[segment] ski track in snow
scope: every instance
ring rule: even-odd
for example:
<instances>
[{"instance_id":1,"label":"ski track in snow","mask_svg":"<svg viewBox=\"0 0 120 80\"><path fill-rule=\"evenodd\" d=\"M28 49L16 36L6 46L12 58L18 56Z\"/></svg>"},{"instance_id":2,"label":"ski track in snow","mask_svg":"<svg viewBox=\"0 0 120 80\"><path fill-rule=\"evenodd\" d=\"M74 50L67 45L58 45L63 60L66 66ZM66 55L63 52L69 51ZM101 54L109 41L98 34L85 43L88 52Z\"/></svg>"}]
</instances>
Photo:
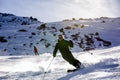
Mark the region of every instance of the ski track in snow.
<instances>
[{"instance_id":1,"label":"ski track in snow","mask_svg":"<svg viewBox=\"0 0 120 80\"><path fill-rule=\"evenodd\" d=\"M68 68L69 69L74 68L74 67L70 65L65 61L64 61L59 53L57 56L52 63L48 70L47 69L46 71L47 67L52 59L52 55L48 53L40 55L41 56L0 56L0 80L43 80L43 78L44 72L48 71L47 72L45 75L44 80L119 80L120 78L120 58L119 54L120 56L119 50L120 52L120 46L111 48L107 49L99 50L90 51L94 53L93 55L88 54L90 53L85 52L73 53L75 57L81 61L85 66L85 68L81 70L74 72L68 73L66 72ZM88 60L86 59L89 58Z\"/></svg>"}]
</instances>

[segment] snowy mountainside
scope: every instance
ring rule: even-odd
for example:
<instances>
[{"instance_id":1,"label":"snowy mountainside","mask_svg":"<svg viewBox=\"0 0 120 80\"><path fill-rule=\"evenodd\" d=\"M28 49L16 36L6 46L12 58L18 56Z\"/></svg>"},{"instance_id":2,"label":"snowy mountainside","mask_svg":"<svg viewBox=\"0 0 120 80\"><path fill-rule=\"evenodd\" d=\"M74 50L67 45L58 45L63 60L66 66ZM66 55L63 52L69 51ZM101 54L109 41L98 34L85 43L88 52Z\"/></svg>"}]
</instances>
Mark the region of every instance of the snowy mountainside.
<instances>
[{"instance_id":1,"label":"snowy mountainside","mask_svg":"<svg viewBox=\"0 0 120 80\"><path fill-rule=\"evenodd\" d=\"M119 80L120 78L120 55L120 37L119 39L120 33L119 35L120 29L120 18L110 18L104 17L93 19L68 20L64 20L59 22L44 23L36 20L35 18L30 17L21 17L10 14L2 13L0 13L0 80ZM57 54L47 71L47 68L53 58L51 54L57 41L57 37L59 34L63 34L66 40L72 40L74 44L74 48L71 49L72 52L75 58L76 58L80 61L85 65L85 68L79 71L72 73L65 72L69 69L73 69L74 67L66 62L62 57L60 53ZM38 48L39 56L32 56L34 55L33 48L35 46ZM45 70L47 72L44 77ZM93 55L89 54L92 53Z\"/></svg>"},{"instance_id":2,"label":"snowy mountainside","mask_svg":"<svg viewBox=\"0 0 120 80\"><path fill-rule=\"evenodd\" d=\"M34 55L33 48L35 46L37 47L39 54L46 53L52 53L53 50L56 42L57 42L57 37L59 34L63 34L66 40L72 40L74 44L74 48L70 49L73 51L71 52L77 52L90 50L99 49L108 48L120 45L120 37L119 39L120 33L119 35L120 29L119 25L120 23L120 18L108 18L104 17L93 19L89 19L71 20L64 20L59 22L43 23L39 21L38 22L35 18L29 17L31 18L25 17L21 17L10 14L2 13L0 13L0 55Z\"/></svg>"},{"instance_id":3,"label":"snowy mountainside","mask_svg":"<svg viewBox=\"0 0 120 80\"><path fill-rule=\"evenodd\" d=\"M32 36L35 35L36 30L37 32L36 27L42 23L44 23L37 20L38 19L31 17L33 16L29 17L24 17L16 16L12 14L2 13L0 13L0 55L23 55L21 54L25 55L30 53L28 52L27 54L26 49L27 51L31 50L29 49L33 43L31 42L35 40L31 40L31 38L35 38ZM27 46L26 45L30 47L25 47L23 46Z\"/></svg>"}]
</instances>

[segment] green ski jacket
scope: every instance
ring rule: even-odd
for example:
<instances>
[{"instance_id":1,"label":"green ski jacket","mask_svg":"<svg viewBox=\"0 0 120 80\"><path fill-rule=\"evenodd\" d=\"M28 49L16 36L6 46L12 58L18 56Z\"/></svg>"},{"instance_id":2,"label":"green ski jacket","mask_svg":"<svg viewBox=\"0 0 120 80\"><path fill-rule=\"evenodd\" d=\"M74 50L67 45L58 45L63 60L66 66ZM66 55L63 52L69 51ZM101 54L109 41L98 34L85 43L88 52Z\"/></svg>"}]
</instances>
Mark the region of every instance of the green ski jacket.
<instances>
[{"instance_id":1,"label":"green ski jacket","mask_svg":"<svg viewBox=\"0 0 120 80\"><path fill-rule=\"evenodd\" d=\"M69 49L69 47L73 47L73 42L72 41L68 41L63 39L64 40L59 41L59 39L57 44L56 42L55 48L53 52L53 56L55 57L58 50L59 50L63 58L71 64L73 64L76 59L74 57Z\"/></svg>"}]
</instances>

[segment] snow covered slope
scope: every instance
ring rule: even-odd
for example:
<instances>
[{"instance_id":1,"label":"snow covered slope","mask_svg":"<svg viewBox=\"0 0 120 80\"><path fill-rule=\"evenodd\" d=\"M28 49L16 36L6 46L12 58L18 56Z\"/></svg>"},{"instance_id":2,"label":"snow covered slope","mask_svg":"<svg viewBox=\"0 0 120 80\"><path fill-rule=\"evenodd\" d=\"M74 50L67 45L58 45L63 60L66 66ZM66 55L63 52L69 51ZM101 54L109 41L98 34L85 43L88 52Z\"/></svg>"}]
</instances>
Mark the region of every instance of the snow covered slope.
<instances>
[{"instance_id":1,"label":"snow covered slope","mask_svg":"<svg viewBox=\"0 0 120 80\"><path fill-rule=\"evenodd\" d=\"M39 54L46 53L52 53L53 50L56 42L57 42L57 38L58 34L63 34L66 40L72 40L74 43L74 47L72 50L72 52L77 52L89 50L100 49L108 48L120 45L120 37L119 39L120 33L119 35L120 29L120 18L110 18L104 17L93 19L89 19L71 20L65 20L58 22L47 23L43 23L39 21L38 22L36 18L28 17L21 17L10 14L2 13L0 13L0 55L34 55L33 48L35 46L38 48Z\"/></svg>"},{"instance_id":2,"label":"snow covered slope","mask_svg":"<svg viewBox=\"0 0 120 80\"><path fill-rule=\"evenodd\" d=\"M93 55L92 55L86 52L82 52L74 53L74 56L79 60L85 65L85 68L79 71L78 71L71 73L66 73L67 69L71 69L75 67L72 66L62 59L62 57L59 53L57 56L53 61L47 71L47 68L50 63L52 59L52 54L48 54L48 53L40 55L41 56L0 56L0 80L116 80L120 80L120 46L116 46L118 47L109 48L109 49L96 50L90 51L95 54ZM44 72L46 71L47 72L44 76ZM44 79L42 78L44 77Z\"/></svg>"},{"instance_id":3,"label":"snow covered slope","mask_svg":"<svg viewBox=\"0 0 120 80\"><path fill-rule=\"evenodd\" d=\"M93 19L86 19L74 20L76 19L70 20L64 20L59 22L45 23L39 21L35 18L29 17L21 17L10 14L2 13L0 13L0 80L119 80L120 78L120 37L119 39L120 33L120 18L110 18L104 17ZM85 68L79 71L77 71L73 73L66 73L67 69L73 69L74 67L69 64L64 60L59 52L48 69L47 68L53 58L51 54L57 41L57 37L59 34L63 34L66 40L72 40L74 44L74 48L72 49L71 50L74 56L84 64ZM40 55L38 56L32 56L34 55L33 48L35 45L38 49ZM89 54L93 52L93 55ZM47 72L45 75L43 73Z\"/></svg>"},{"instance_id":4,"label":"snow covered slope","mask_svg":"<svg viewBox=\"0 0 120 80\"><path fill-rule=\"evenodd\" d=\"M37 34L34 32L38 31L36 30L37 26L41 24L43 22L38 21L36 18L28 17L22 17L16 16L12 14L0 13L0 55L23 55L30 54L30 51L32 54L31 45L32 47L33 43L36 43L33 41L37 41L35 40L38 38L33 36Z\"/></svg>"}]
</instances>

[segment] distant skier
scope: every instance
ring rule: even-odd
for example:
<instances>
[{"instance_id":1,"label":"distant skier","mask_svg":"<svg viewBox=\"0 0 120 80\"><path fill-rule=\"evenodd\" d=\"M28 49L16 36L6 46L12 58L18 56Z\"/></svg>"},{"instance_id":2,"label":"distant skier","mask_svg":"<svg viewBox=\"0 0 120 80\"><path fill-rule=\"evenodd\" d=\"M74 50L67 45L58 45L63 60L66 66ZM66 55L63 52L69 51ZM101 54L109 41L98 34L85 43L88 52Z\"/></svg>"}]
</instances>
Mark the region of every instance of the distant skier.
<instances>
[{"instance_id":1,"label":"distant skier","mask_svg":"<svg viewBox=\"0 0 120 80\"><path fill-rule=\"evenodd\" d=\"M81 62L80 62L76 59L74 57L69 49L69 47L73 47L73 43L70 39L70 41L64 40L63 36L61 35L58 36L58 41L55 46L53 53L53 57L56 57L56 54L58 50L60 51L63 58L77 69L80 68L81 64Z\"/></svg>"},{"instance_id":2,"label":"distant skier","mask_svg":"<svg viewBox=\"0 0 120 80\"><path fill-rule=\"evenodd\" d=\"M39 56L38 50L37 49L35 45L34 47L34 51L35 55Z\"/></svg>"}]
</instances>

